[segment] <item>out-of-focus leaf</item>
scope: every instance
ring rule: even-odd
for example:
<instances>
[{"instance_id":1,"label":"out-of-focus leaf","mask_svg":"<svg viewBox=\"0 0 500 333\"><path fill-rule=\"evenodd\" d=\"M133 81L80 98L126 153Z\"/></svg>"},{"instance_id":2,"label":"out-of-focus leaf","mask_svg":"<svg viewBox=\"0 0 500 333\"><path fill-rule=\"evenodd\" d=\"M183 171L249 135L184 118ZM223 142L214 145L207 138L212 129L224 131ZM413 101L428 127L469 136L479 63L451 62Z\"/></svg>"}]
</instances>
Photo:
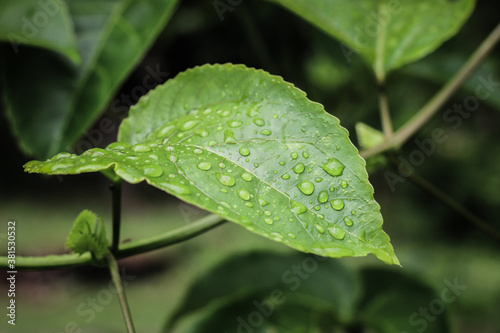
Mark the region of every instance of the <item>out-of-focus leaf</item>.
<instances>
[{"instance_id":1,"label":"out-of-focus leaf","mask_svg":"<svg viewBox=\"0 0 500 333\"><path fill-rule=\"evenodd\" d=\"M4 86L4 96L10 121L20 145L26 153L42 157L51 156L60 151L69 149L103 110L113 94L147 50L166 23L178 0L150 0L142 1L120 0L105 1L91 0L80 0L67 3L75 28L78 48L82 61L78 66L55 54L44 50L23 48L17 55L5 48L2 55L2 67ZM158 68L149 68L149 82L161 83L167 75Z\"/></svg>"},{"instance_id":2,"label":"out-of-focus leaf","mask_svg":"<svg viewBox=\"0 0 500 333\"><path fill-rule=\"evenodd\" d=\"M77 63L80 61L80 56L77 48L75 35L67 3L64 1L48 0L44 1L36 0L2 0L0 3L0 39L9 43L11 51L17 54L20 50L19 45L28 45L39 47L58 52L69 58L72 62ZM29 49L25 50L23 48L23 52L29 52Z\"/></svg>"},{"instance_id":3,"label":"out-of-focus leaf","mask_svg":"<svg viewBox=\"0 0 500 333\"><path fill-rule=\"evenodd\" d=\"M400 1L382 0L378 1L368 0L271 0L280 4L342 42L361 55L374 71L379 81L383 81L388 72L423 57L433 51L445 41L457 33L471 13L475 4L475 0L420 0L416 1L408 0Z\"/></svg>"},{"instance_id":4,"label":"out-of-focus leaf","mask_svg":"<svg viewBox=\"0 0 500 333\"><path fill-rule=\"evenodd\" d=\"M379 332L397 333L402 332L415 332L444 333L451 332L448 322L446 306L457 298L453 290L439 293L425 283L418 279L393 270L371 268L363 270L361 274L365 288L362 305L359 312L360 320L368 327L374 328ZM442 299L444 294L447 299ZM443 288L449 288L445 284Z\"/></svg>"},{"instance_id":5,"label":"out-of-focus leaf","mask_svg":"<svg viewBox=\"0 0 500 333\"><path fill-rule=\"evenodd\" d=\"M169 332L181 322L189 321L190 331L205 332L201 327L207 328L219 323L221 331L233 331L237 329L255 311L263 313L263 327L254 328L260 330L271 327L277 327L286 332L310 332L310 329L318 329L320 313L328 313L331 319L326 322L347 322L353 319L360 291L358 277L337 261L314 256L299 254L250 253L233 257L218 265L195 281L182 303L173 314L165 330Z\"/></svg>"},{"instance_id":6,"label":"out-of-focus leaf","mask_svg":"<svg viewBox=\"0 0 500 333\"><path fill-rule=\"evenodd\" d=\"M108 252L108 242L105 227L102 219L92 212L84 209L77 217L66 241L66 246L72 249L75 253L82 254L88 251L97 259L102 259Z\"/></svg>"}]
</instances>

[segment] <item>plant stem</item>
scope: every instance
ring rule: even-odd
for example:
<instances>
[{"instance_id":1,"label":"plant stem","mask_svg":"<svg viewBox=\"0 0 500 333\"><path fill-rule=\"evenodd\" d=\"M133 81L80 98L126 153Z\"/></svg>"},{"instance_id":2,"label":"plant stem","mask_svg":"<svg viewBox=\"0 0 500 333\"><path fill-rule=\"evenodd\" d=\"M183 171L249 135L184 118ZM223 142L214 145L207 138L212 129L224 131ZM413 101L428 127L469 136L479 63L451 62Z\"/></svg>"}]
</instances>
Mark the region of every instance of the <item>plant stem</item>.
<instances>
[{"instance_id":1,"label":"plant stem","mask_svg":"<svg viewBox=\"0 0 500 333\"><path fill-rule=\"evenodd\" d=\"M214 214L210 214L194 222L180 228L150 238L138 240L123 244L121 246L115 255L115 258L119 259L168 246L187 240L205 232L225 222L224 218ZM50 255L46 256L34 257L16 256L16 268L19 270L44 270L94 264L94 262L89 252L80 255L74 254ZM3 256L0 259L0 269L7 269L8 265L8 258Z\"/></svg>"},{"instance_id":2,"label":"plant stem","mask_svg":"<svg viewBox=\"0 0 500 333\"><path fill-rule=\"evenodd\" d=\"M158 236L123 244L122 245L118 253L117 258L122 258L161 248L167 246L175 244L194 237L207 231L225 222L223 218L217 215L210 214L194 222L170 232Z\"/></svg>"},{"instance_id":3,"label":"plant stem","mask_svg":"<svg viewBox=\"0 0 500 333\"><path fill-rule=\"evenodd\" d=\"M426 124L431 118L460 87L464 82L484 60L493 49L500 39L500 23L495 28L457 73L446 83L434 97L430 100L404 125L394 133L391 139L387 139L382 143L369 149L361 151L360 155L366 159L371 156L400 146L419 130L422 126Z\"/></svg>"},{"instance_id":4,"label":"plant stem","mask_svg":"<svg viewBox=\"0 0 500 333\"><path fill-rule=\"evenodd\" d=\"M112 193L112 226L113 224L112 231L112 238L111 253L117 253L120 241L121 214L121 195L122 183L120 179L112 183L111 187Z\"/></svg>"},{"instance_id":5,"label":"plant stem","mask_svg":"<svg viewBox=\"0 0 500 333\"><path fill-rule=\"evenodd\" d=\"M393 131L392 122L389 110L388 102L387 97L385 83L379 83L379 109L381 120L382 127L385 137L385 141L391 140L393 135Z\"/></svg>"},{"instance_id":6,"label":"plant stem","mask_svg":"<svg viewBox=\"0 0 500 333\"><path fill-rule=\"evenodd\" d=\"M108 264L112 279L118 295L121 307L128 333L135 333L135 331L130 311L123 286L119 270L118 264L110 251L107 256Z\"/></svg>"},{"instance_id":7,"label":"plant stem","mask_svg":"<svg viewBox=\"0 0 500 333\"><path fill-rule=\"evenodd\" d=\"M486 222L467 209L459 203L453 199L445 193L414 173L408 177L411 181L434 196L455 211L461 215L481 230L496 240L500 242L500 232L493 228Z\"/></svg>"}]
</instances>

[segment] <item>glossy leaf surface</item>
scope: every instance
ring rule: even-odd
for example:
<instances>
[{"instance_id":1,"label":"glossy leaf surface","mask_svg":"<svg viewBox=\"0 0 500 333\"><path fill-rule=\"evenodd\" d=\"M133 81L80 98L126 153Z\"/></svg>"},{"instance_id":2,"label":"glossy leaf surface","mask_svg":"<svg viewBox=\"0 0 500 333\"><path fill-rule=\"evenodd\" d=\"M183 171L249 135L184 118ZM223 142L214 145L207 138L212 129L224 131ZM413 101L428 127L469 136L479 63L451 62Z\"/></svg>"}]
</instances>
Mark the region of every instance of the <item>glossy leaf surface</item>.
<instances>
[{"instance_id":1,"label":"glossy leaf surface","mask_svg":"<svg viewBox=\"0 0 500 333\"><path fill-rule=\"evenodd\" d=\"M333 257L375 255L384 262L399 264L388 238L382 229L382 218L365 170L365 163L349 140L347 131L339 125L338 119L326 113L321 105L308 100L304 93L281 79L262 71L231 65L208 65L186 71L141 99L121 128L120 138L133 144L117 142L104 149L92 149L80 156L64 153L44 162L31 162L26 165L26 171L50 174L73 174L105 170L108 174L112 171L128 182L135 183L145 180L150 184L193 204L222 216L254 232L302 251Z\"/></svg>"}]
</instances>

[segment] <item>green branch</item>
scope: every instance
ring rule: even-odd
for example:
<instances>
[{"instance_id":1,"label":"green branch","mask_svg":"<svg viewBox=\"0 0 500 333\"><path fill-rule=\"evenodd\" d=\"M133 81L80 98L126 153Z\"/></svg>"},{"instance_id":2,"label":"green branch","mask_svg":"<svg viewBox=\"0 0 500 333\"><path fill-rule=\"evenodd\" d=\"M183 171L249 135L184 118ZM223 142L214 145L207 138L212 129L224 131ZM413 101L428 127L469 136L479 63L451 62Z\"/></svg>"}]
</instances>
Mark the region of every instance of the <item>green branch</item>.
<instances>
[{"instance_id":1,"label":"green branch","mask_svg":"<svg viewBox=\"0 0 500 333\"><path fill-rule=\"evenodd\" d=\"M210 214L194 222L180 228L149 238L134 241L120 245L119 249L115 255L116 259L120 259L149 251L165 247L187 240L205 232L223 223L225 220L218 215ZM21 270L43 270L95 264L90 253L87 252L81 255L75 254L52 255L36 257L32 257L16 256L16 269ZM0 259L0 269L7 269L8 265L8 258L3 256Z\"/></svg>"},{"instance_id":2,"label":"green branch","mask_svg":"<svg viewBox=\"0 0 500 333\"><path fill-rule=\"evenodd\" d=\"M483 61L500 40L500 23L495 28L457 73L441 88L441 90L408 121L399 129L395 132L391 139L387 139L382 143L376 146L366 150L361 150L360 155L366 159L366 158L388 150L398 148L403 144L423 126L429 121L432 117L459 88Z\"/></svg>"},{"instance_id":3,"label":"green branch","mask_svg":"<svg viewBox=\"0 0 500 333\"><path fill-rule=\"evenodd\" d=\"M384 134L386 140L391 140L393 135L393 130L391 117L390 115L388 102L385 83L379 83L379 93L378 91L379 99L379 109L381 120L382 127Z\"/></svg>"},{"instance_id":4,"label":"green branch","mask_svg":"<svg viewBox=\"0 0 500 333\"><path fill-rule=\"evenodd\" d=\"M128 333L135 333L135 329L133 324L132 319L125 292L119 270L118 264L112 253L108 253L107 257L108 263L109 268L113 283L117 292Z\"/></svg>"},{"instance_id":5,"label":"green branch","mask_svg":"<svg viewBox=\"0 0 500 333\"><path fill-rule=\"evenodd\" d=\"M121 217L121 193L122 183L121 179L116 180L118 181L113 182L111 186L112 194L112 239L111 252L116 253L119 248L120 239Z\"/></svg>"}]
</instances>

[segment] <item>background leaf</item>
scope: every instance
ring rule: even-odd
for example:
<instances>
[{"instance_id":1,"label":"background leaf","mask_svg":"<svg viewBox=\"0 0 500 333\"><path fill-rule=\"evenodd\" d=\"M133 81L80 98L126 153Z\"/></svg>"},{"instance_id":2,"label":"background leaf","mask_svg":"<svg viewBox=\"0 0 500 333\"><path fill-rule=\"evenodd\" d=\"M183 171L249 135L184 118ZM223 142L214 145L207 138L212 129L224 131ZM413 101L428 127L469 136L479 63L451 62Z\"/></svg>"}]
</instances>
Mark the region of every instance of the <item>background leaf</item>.
<instances>
[{"instance_id":1,"label":"background leaf","mask_svg":"<svg viewBox=\"0 0 500 333\"><path fill-rule=\"evenodd\" d=\"M399 263L394 253L388 237L381 229L382 218L365 170L365 163L349 140L347 131L339 125L338 119L326 113L321 106L308 100L304 93L281 79L264 72L235 65L213 65L189 70L143 97L120 128L121 138L133 143L138 141L143 142L132 146L119 143L105 149L93 149L79 157L67 154L59 155L50 161L27 163L26 171L53 174L71 174L102 170L113 167L117 175L134 184L143 180L182 199L240 224L249 230L302 251L333 257L350 256L362 256L372 253L386 263ZM182 115L170 121L169 114Z\"/></svg>"},{"instance_id":2,"label":"background leaf","mask_svg":"<svg viewBox=\"0 0 500 333\"><path fill-rule=\"evenodd\" d=\"M375 72L379 81L383 81L387 72L423 57L433 51L459 30L471 13L475 4L475 0L459 0L455 1L441 0L423 0L415 1L409 0L397 1L383 0L379 1L367 0L273 0L326 32L337 39L362 56Z\"/></svg>"},{"instance_id":3,"label":"background leaf","mask_svg":"<svg viewBox=\"0 0 500 333\"><path fill-rule=\"evenodd\" d=\"M237 331L239 326L242 331L247 326L260 332L273 327L285 332L314 332L318 330L323 314L328 313L329 323L348 322L353 319L361 290L358 276L335 260L297 253L281 254L266 252L257 252L238 255L227 259L196 279L185 298L174 313L164 331L169 332L210 332L215 325L220 325L216 331ZM254 323L261 317L261 326Z\"/></svg>"},{"instance_id":4,"label":"background leaf","mask_svg":"<svg viewBox=\"0 0 500 333\"><path fill-rule=\"evenodd\" d=\"M442 333L451 332L448 321L446 308L449 302L443 302L442 295L456 299L451 290L439 293L427 284L417 278L409 276L398 271L378 268L368 268L361 271L364 288L364 294L359 313L360 319L367 326L375 329L380 332L413 332L422 331L433 333Z\"/></svg>"},{"instance_id":5,"label":"background leaf","mask_svg":"<svg viewBox=\"0 0 500 333\"><path fill-rule=\"evenodd\" d=\"M9 43L10 51L16 54L20 51L19 46L21 44L44 48L61 53L73 62L78 63L80 58L76 43L76 39L67 3L63 1L47 0L49 1L29 0L2 0L0 3L0 39ZM23 52L29 52L29 50L23 50Z\"/></svg>"},{"instance_id":6,"label":"background leaf","mask_svg":"<svg viewBox=\"0 0 500 333\"><path fill-rule=\"evenodd\" d=\"M66 246L72 249L76 253L80 254L90 251L94 257L98 259L105 257L108 252L108 242L105 227L102 219L92 212L88 210L84 210L77 217L66 241Z\"/></svg>"},{"instance_id":7,"label":"background leaf","mask_svg":"<svg viewBox=\"0 0 500 333\"><path fill-rule=\"evenodd\" d=\"M165 25L178 0L152 0L142 1L116 0L110 1L84 0L67 3L76 33L78 49L83 62L77 66L70 63L56 54L40 49L24 49L17 55L7 49L3 55L3 79L5 84L4 97L12 126L19 139L19 143L26 153L42 157L47 157L63 150L69 150L71 146L103 110L115 91L134 67ZM163 80L166 75L156 68L151 68L151 75L156 81Z\"/></svg>"}]
</instances>

